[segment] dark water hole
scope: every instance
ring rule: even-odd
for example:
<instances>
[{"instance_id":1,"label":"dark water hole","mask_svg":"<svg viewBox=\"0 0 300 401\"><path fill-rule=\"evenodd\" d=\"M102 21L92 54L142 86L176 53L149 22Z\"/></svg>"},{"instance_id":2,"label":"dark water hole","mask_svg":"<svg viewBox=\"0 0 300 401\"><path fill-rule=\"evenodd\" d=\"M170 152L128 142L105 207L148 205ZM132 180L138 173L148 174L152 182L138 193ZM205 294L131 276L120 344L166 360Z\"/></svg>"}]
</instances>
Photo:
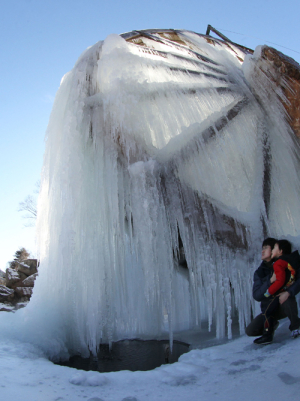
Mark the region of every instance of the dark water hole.
<instances>
[{"instance_id":1,"label":"dark water hole","mask_svg":"<svg viewBox=\"0 0 300 401\"><path fill-rule=\"evenodd\" d=\"M189 344L182 342L174 341L171 353L168 340L150 340L146 341L134 339L136 340L123 340L113 343L111 351L108 344L101 344L97 357L91 356L87 359L77 355L73 356L67 361L59 363L61 365L88 371L111 372L123 370L138 371L144 371L151 370L164 364L177 362L181 355L189 351Z\"/></svg>"}]
</instances>

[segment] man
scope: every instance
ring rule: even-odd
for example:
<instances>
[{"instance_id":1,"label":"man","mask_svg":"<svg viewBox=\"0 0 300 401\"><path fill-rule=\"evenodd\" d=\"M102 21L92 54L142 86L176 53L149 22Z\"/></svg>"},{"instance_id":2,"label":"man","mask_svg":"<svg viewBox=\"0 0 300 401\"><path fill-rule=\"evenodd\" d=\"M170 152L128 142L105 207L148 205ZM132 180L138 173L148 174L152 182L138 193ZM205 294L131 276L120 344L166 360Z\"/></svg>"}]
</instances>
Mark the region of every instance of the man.
<instances>
[{"instance_id":1,"label":"man","mask_svg":"<svg viewBox=\"0 0 300 401\"><path fill-rule=\"evenodd\" d=\"M259 302L264 301L265 297L264 295L272 283L276 282L276 276L273 272L272 263L272 251L277 241L275 238L268 238L263 241L262 248L262 262L258 269L254 272L253 295L254 299ZM291 318L296 312L298 315L298 309L295 297L300 291L300 274L298 274L294 283L285 291L279 295L279 307L275 313L274 311L274 323L271 334L271 342L273 339L274 333L278 325L278 320L288 317ZM253 336L257 337L263 335L265 318L262 313L253 319L253 321L246 327L246 334L249 336ZM290 326L293 337L297 337L300 333L299 330L294 330L294 328ZM270 339L267 343L270 343Z\"/></svg>"}]
</instances>

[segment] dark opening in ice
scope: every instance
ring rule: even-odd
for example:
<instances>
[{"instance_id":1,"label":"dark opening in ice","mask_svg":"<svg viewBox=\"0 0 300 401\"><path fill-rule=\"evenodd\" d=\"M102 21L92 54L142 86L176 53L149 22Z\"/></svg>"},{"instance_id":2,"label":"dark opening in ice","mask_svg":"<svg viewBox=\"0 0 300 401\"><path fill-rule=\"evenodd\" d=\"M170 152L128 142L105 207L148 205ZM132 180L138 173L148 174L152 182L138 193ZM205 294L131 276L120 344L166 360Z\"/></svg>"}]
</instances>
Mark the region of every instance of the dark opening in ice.
<instances>
[{"instance_id":1,"label":"dark opening in ice","mask_svg":"<svg viewBox=\"0 0 300 401\"><path fill-rule=\"evenodd\" d=\"M113 343L110 351L108 344L101 344L97 357L91 355L89 358L83 358L78 355L73 356L67 361L58 364L88 371L110 372L123 370L138 371L144 371L151 370L164 364L177 362L181 355L189 351L189 344L177 341L173 341L172 353L170 349L170 345L168 340L140 340L136 339L132 340L123 340Z\"/></svg>"}]
</instances>

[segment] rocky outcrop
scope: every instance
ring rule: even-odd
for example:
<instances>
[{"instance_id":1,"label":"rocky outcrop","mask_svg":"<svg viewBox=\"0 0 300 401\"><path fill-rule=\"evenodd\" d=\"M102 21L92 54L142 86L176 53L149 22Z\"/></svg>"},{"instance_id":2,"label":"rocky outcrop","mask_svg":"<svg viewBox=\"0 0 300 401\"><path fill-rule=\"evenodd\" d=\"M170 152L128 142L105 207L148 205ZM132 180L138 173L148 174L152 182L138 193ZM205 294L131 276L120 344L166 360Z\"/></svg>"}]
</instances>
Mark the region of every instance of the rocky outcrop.
<instances>
[{"instance_id":1,"label":"rocky outcrop","mask_svg":"<svg viewBox=\"0 0 300 401\"><path fill-rule=\"evenodd\" d=\"M2 311L9 312L14 311L16 309L15 306L11 305L12 304L4 303L0 302L0 312Z\"/></svg>"},{"instance_id":2,"label":"rocky outcrop","mask_svg":"<svg viewBox=\"0 0 300 401\"><path fill-rule=\"evenodd\" d=\"M20 276L17 271L11 268L7 268L6 271L6 285L11 288L12 285L20 281L22 281Z\"/></svg>"},{"instance_id":3,"label":"rocky outcrop","mask_svg":"<svg viewBox=\"0 0 300 401\"><path fill-rule=\"evenodd\" d=\"M3 302L12 301L14 297L14 290L2 285L0 287L0 302Z\"/></svg>"},{"instance_id":4,"label":"rocky outcrop","mask_svg":"<svg viewBox=\"0 0 300 401\"><path fill-rule=\"evenodd\" d=\"M32 294L32 288L30 287L16 287L14 291L18 295L22 298L30 297L28 298L30 298Z\"/></svg>"},{"instance_id":5,"label":"rocky outcrop","mask_svg":"<svg viewBox=\"0 0 300 401\"><path fill-rule=\"evenodd\" d=\"M13 311L25 306L29 301L33 290L34 282L38 274L38 263L36 259L30 259L20 262L15 262L15 268L6 268L5 277L0 277L0 311L7 311L5 312Z\"/></svg>"},{"instance_id":6,"label":"rocky outcrop","mask_svg":"<svg viewBox=\"0 0 300 401\"><path fill-rule=\"evenodd\" d=\"M19 274L22 273L26 275L27 277L37 273L37 260L35 259L28 259L22 262L17 262L16 265L16 270L17 270Z\"/></svg>"},{"instance_id":7,"label":"rocky outcrop","mask_svg":"<svg viewBox=\"0 0 300 401\"><path fill-rule=\"evenodd\" d=\"M38 274L39 273L34 273L34 274L26 278L23 282L23 286L26 287L34 287L34 282Z\"/></svg>"}]
</instances>

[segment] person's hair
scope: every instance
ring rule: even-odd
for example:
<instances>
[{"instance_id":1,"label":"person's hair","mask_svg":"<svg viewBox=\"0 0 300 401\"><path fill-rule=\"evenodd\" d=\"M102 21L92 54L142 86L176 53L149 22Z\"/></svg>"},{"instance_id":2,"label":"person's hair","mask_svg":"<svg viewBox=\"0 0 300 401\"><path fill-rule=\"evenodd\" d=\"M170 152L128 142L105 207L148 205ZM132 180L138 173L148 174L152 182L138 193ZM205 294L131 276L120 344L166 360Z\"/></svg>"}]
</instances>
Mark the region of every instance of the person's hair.
<instances>
[{"instance_id":1,"label":"person's hair","mask_svg":"<svg viewBox=\"0 0 300 401\"><path fill-rule=\"evenodd\" d=\"M291 243L287 240L283 239L284 240L279 240L275 242L278 244L279 250L283 251L282 252L282 254L291 254L292 248L292 247Z\"/></svg>"},{"instance_id":2,"label":"person's hair","mask_svg":"<svg viewBox=\"0 0 300 401\"><path fill-rule=\"evenodd\" d=\"M271 248L272 249L273 249L275 245L278 241L274 238L268 237L270 238L267 238L263 241L262 246L262 247L266 246L270 246Z\"/></svg>"}]
</instances>

